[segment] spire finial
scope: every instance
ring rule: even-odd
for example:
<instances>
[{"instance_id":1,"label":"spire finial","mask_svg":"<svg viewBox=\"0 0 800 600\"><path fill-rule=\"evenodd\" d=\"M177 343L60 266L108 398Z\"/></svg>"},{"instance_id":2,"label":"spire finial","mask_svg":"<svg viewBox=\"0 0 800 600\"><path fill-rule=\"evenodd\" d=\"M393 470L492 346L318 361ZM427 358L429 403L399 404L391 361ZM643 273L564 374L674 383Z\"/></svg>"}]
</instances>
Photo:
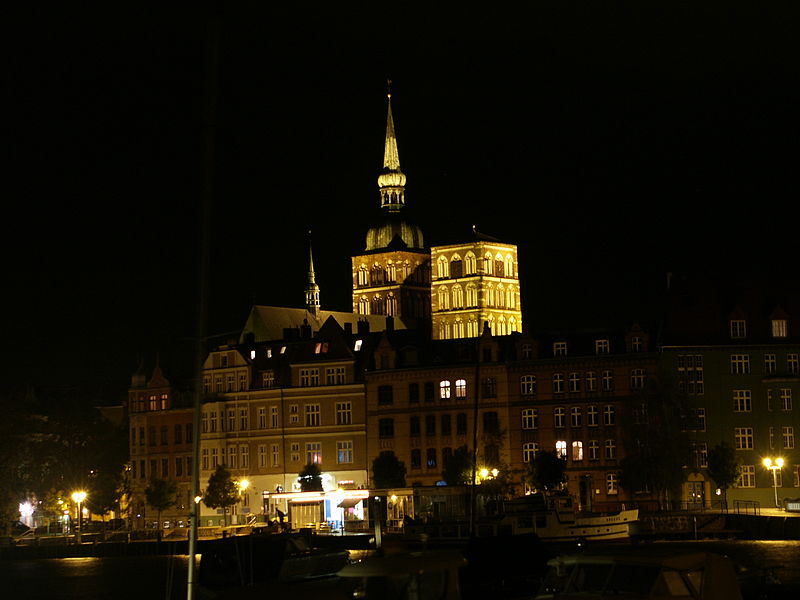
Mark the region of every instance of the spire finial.
<instances>
[{"instance_id":1,"label":"spire finial","mask_svg":"<svg viewBox=\"0 0 800 600\"><path fill-rule=\"evenodd\" d=\"M391 98L391 87L392 81L391 79L387 79L387 98Z\"/></svg>"}]
</instances>

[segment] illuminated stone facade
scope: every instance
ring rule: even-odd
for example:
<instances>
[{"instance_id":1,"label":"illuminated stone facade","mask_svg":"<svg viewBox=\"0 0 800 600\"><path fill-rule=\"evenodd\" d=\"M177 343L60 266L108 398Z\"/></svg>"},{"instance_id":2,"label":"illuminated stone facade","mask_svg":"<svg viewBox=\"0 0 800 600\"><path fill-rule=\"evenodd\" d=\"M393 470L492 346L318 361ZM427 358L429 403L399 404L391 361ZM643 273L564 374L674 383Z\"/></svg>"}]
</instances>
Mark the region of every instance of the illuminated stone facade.
<instances>
[{"instance_id":1,"label":"illuminated stone facade","mask_svg":"<svg viewBox=\"0 0 800 600\"><path fill-rule=\"evenodd\" d=\"M431 297L432 305L432 333L434 339L472 338L478 336L486 322L493 335L503 335L522 331L522 320L518 271L517 246L480 238L480 234L475 234L478 239L467 243L433 247L431 251L432 281Z\"/></svg>"}]
</instances>

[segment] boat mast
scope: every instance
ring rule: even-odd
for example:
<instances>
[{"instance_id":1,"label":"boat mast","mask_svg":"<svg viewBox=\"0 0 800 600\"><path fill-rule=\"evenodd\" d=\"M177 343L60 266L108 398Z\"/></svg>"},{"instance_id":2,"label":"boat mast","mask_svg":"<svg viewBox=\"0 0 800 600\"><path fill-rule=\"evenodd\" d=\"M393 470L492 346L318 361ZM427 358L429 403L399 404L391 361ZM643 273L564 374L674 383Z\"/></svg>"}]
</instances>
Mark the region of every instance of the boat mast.
<instances>
[{"instance_id":1,"label":"boat mast","mask_svg":"<svg viewBox=\"0 0 800 600\"><path fill-rule=\"evenodd\" d=\"M202 377L202 370L205 357L208 293L209 249L209 237L210 217L213 193L214 149L219 51L215 17L214 13L207 15L207 76L205 90L205 104L203 116L203 155L200 216L199 221L199 252L197 306L197 329L195 362L192 463L191 475L190 522L188 549L187 592L187 600L196 599L197 583L197 567L196 563L199 511L200 486L199 482L200 466L201 411Z\"/></svg>"}]
</instances>

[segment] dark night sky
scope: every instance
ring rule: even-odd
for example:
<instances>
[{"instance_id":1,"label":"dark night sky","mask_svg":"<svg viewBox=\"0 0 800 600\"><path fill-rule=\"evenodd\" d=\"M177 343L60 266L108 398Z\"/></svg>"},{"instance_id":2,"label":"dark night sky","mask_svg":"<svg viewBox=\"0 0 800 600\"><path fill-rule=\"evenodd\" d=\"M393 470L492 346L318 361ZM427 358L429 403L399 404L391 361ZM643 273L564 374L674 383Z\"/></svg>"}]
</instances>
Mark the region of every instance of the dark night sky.
<instances>
[{"instance_id":1,"label":"dark night sky","mask_svg":"<svg viewBox=\"0 0 800 600\"><path fill-rule=\"evenodd\" d=\"M431 245L462 240L472 226L520 245L524 307L528 323L542 328L578 313L587 321L636 303L645 288L669 270L702 269L710 271L797 267L797 166L800 155L800 72L795 10L750 13L751 2L721 10L671 2L669 11L543 2L528 14L397 14L360 13L350 8L333 15L274 12L240 3L219 16L220 51L212 229L209 333L240 328L252 302L299 307L305 278L307 231L311 228L324 308L349 310L350 256L362 249L368 222L378 204L376 177L382 161L386 81L390 76L402 169L408 177L407 200ZM4 19L5 262L3 392L31 384L69 384L106 403L118 400L141 356L191 357L195 322L198 207L201 199L205 54L202 11L197 8L125 12L115 4L114 13L81 12L11 15Z\"/></svg>"}]
</instances>

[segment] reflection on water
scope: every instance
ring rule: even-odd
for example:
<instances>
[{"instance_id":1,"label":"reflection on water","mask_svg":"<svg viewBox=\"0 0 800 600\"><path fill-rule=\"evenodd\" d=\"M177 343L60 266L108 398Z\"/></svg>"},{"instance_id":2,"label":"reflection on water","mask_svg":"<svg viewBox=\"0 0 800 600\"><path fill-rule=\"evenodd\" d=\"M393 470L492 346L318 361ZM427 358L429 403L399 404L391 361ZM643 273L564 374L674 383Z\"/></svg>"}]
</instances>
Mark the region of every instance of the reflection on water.
<instances>
[{"instance_id":1,"label":"reflection on water","mask_svg":"<svg viewBox=\"0 0 800 600\"><path fill-rule=\"evenodd\" d=\"M112 600L177 599L186 598L186 579L188 556L144 556L0 561L0 596L5 597L12 591L14 599L37 600L94 600L107 599ZM781 580L788 588L800 590L800 541L699 541L695 542L655 542L636 546L636 552L647 553L649 548L678 552L689 551L710 551L727 555L748 568L783 567L777 571ZM613 546L599 544L588 549L593 552L613 552Z\"/></svg>"}]
</instances>

